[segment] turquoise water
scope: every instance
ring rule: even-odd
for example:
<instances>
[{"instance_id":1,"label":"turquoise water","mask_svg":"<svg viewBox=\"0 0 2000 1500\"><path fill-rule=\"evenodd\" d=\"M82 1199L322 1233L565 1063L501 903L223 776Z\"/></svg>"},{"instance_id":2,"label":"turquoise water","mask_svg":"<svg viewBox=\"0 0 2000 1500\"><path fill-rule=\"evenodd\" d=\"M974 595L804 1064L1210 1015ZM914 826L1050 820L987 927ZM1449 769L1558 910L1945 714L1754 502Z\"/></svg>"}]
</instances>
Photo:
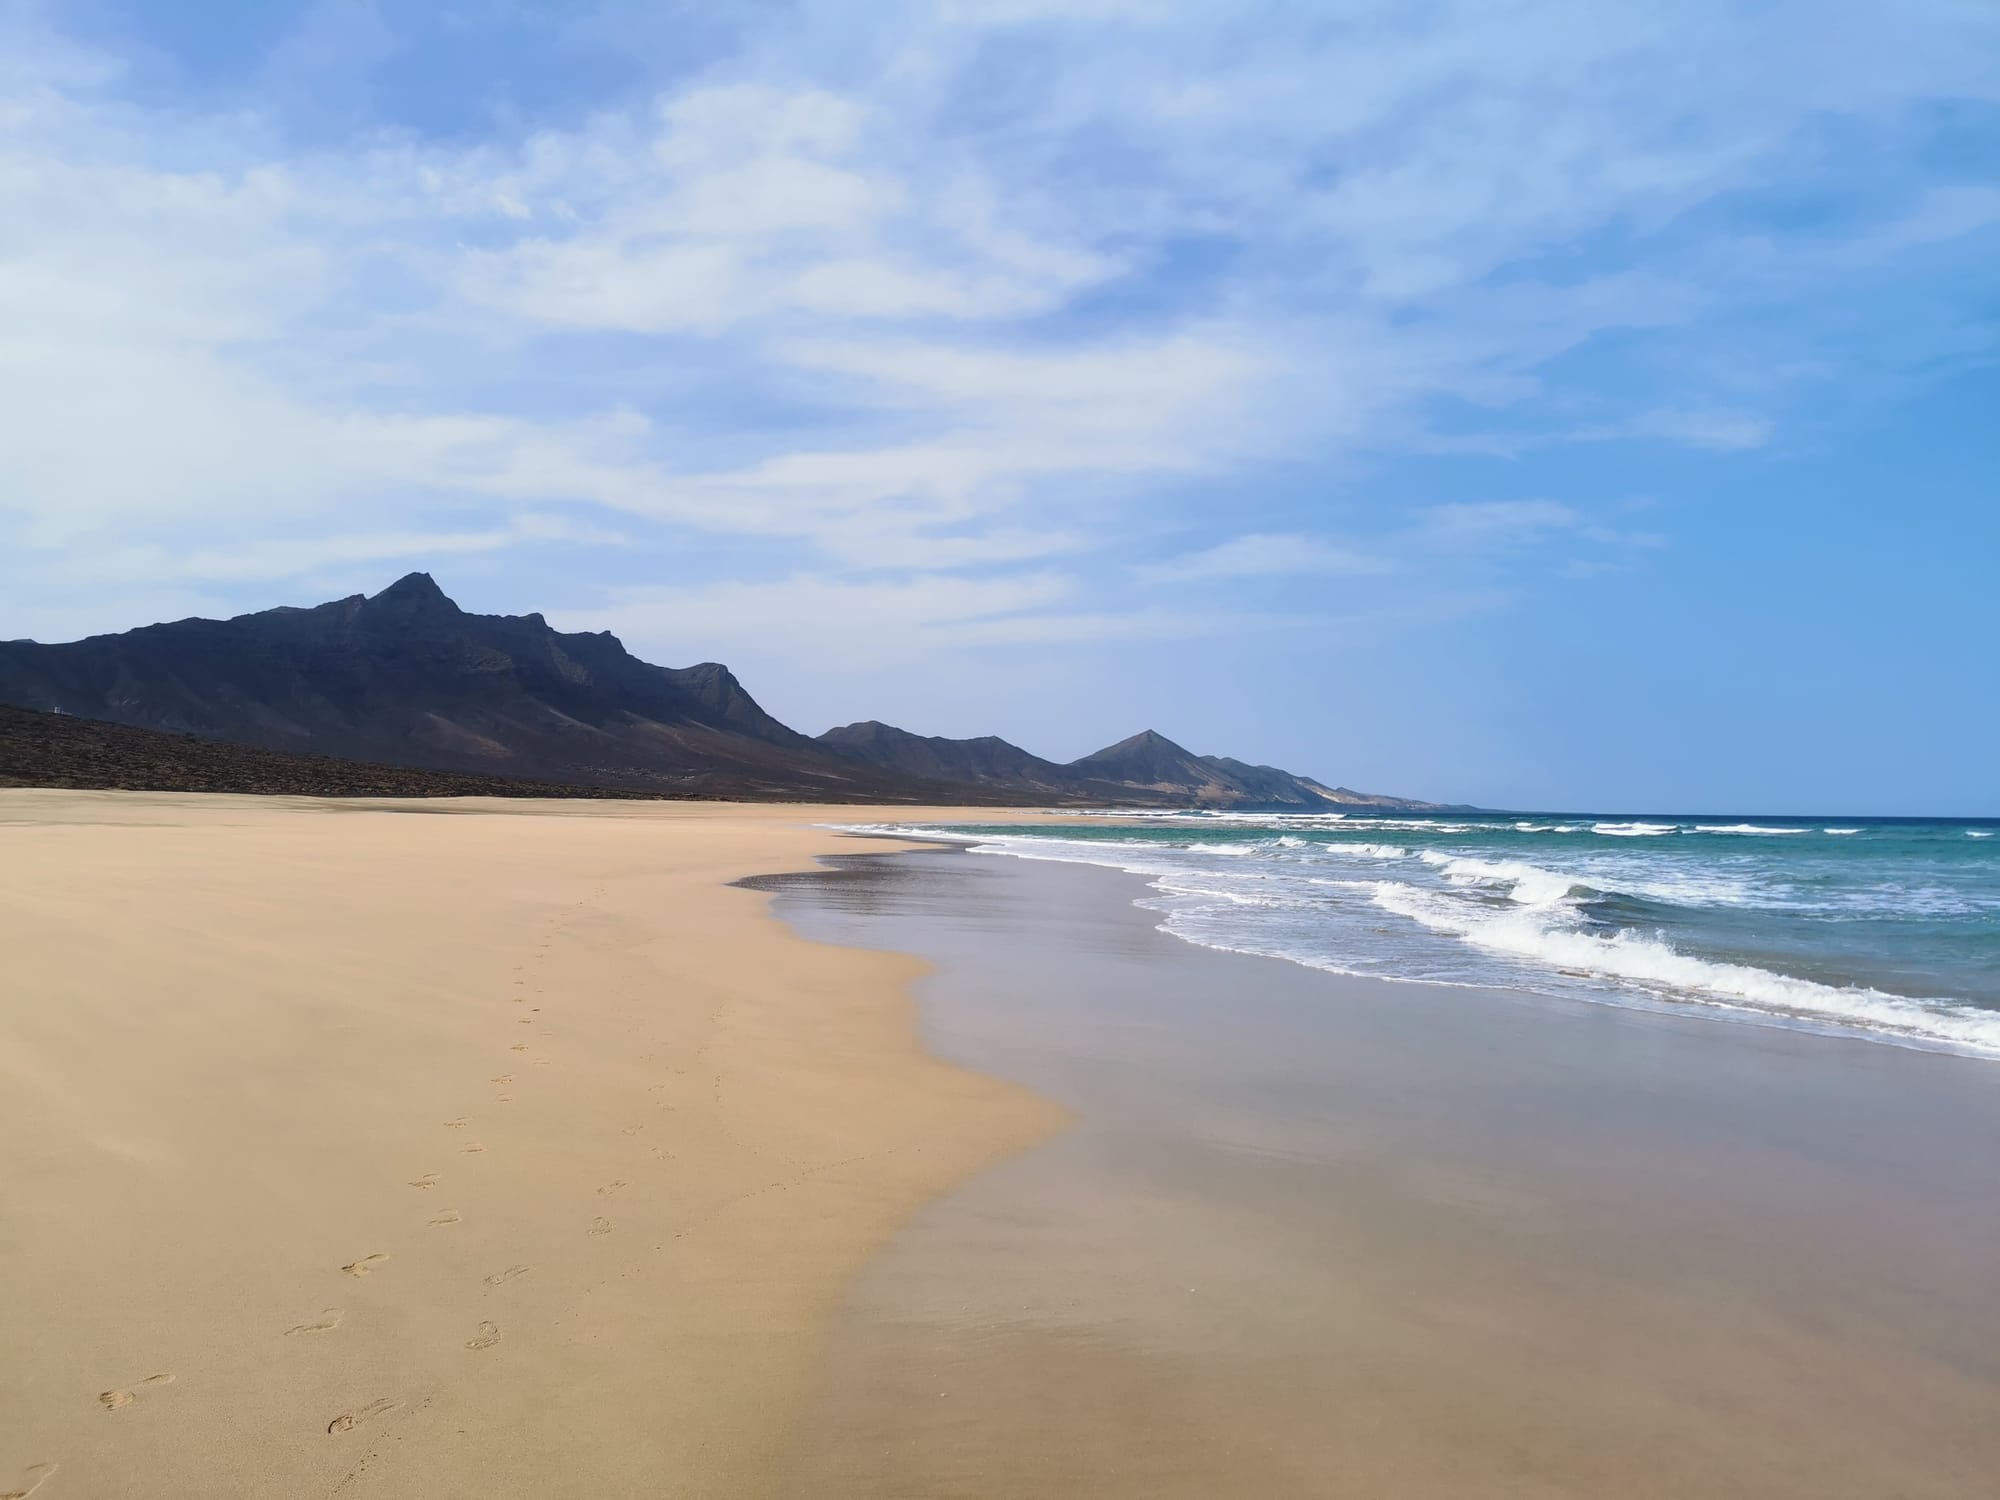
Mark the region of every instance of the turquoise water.
<instances>
[{"instance_id":1,"label":"turquoise water","mask_svg":"<svg viewBox=\"0 0 2000 1500\"><path fill-rule=\"evenodd\" d=\"M963 841L978 853L1102 864L1148 877L1144 904L1161 912L1163 930L1204 946L1273 956L1324 969L1407 981L1495 986L1635 1004L1696 1008L1720 1017L1847 1031L1884 1040L2000 1055L2000 820L1948 821L1552 815L1276 815L1212 813L1140 816L1121 813L1044 829L1000 826L898 827Z\"/></svg>"}]
</instances>

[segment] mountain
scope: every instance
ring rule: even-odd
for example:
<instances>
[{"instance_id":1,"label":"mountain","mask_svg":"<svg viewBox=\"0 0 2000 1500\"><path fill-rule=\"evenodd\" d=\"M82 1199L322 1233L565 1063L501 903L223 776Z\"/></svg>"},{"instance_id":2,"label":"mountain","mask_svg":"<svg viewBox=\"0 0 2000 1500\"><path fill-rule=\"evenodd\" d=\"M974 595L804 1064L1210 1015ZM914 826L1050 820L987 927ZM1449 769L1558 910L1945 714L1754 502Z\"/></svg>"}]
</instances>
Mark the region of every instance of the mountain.
<instances>
[{"instance_id":1,"label":"mountain","mask_svg":"<svg viewBox=\"0 0 2000 1500\"><path fill-rule=\"evenodd\" d=\"M1156 732L1149 729L1071 763L1071 769L1081 775L1136 789L1156 791L1197 803L1260 802L1294 802L1311 807L1319 799L1291 785L1294 779L1279 771L1247 780L1233 775L1225 766L1242 764L1198 756Z\"/></svg>"},{"instance_id":2,"label":"mountain","mask_svg":"<svg viewBox=\"0 0 2000 1500\"><path fill-rule=\"evenodd\" d=\"M635 797L672 795L422 769L280 751L0 704L0 787L181 791L326 797Z\"/></svg>"},{"instance_id":3,"label":"mountain","mask_svg":"<svg viewBox=\"0 0 2000 1500\"><path fill-rule=\"evenodd\" d=\"M962 788L926 784L836 757L767 714L723 665L710 663L672 670L638 660L610 633L558 633L540 615L492 616L462 612L426 573L412 573L373 597L358 595L310 608L279 608L223 620L191 619L63 644L0 642L0 703L256 746L413 767L691 795L908 801L966 797ZM985 800L1023 801L1023 793L995 793Z\"/></svg>"},{"instance_id":4,"label":"mountain","mask_svg":"<svg viewBox=\"0 0 2000 1500\"><path fill-rule=\"evenodd\" d=\"M1075 768L1057 765L993 735L961 740L921 736L872 720L834 728L817 737L817 743L836 754L864 764L932 780L1012 789L1064 799L1087 798L1115 800L1124 788L1077 775Z\"/></svg>"},{"instance_id":5,"label":"mountain","mask_svg":"<svg viewBox=\"0 0 2000 1500\"><path fill-rule=\"evenodd\" d=\"M390 783L339 765L289 766L202 750L199 741L444 774L687 797L800 798L853 802L1068 803L1315 809L1343 806L1426 809L1432 805L1334 790L1275 768L1194 754L1151 730L1062 766L993 736L962 740L920 736L871 720L808 738L770 716L720 663L665 669L636 658L609 632L558 632L540 615L480 615L461 610L426 573L411 573L374 596L357 595L308 608L282 607L223 620L187 619L68 643L0 642L0 704L62 716L70 723L12 721L4 753L17 784L143 786L260 790L307 784L354 788ZM113 725L182 737L173 744L147 744L110 735Z\"/></svg>"},{"instance_id":6,"label":"mountain","mask_svg":"<svg viewBox=\"0 0 2000 1500\"><path fill-rule=\"evenodd\" d=\"M855 760L912 775L952 781L1052 786L1062 780L1062 769L994 735L961 740L919 736L877 721L864 721L832 729L817 737L820 746Z\"/></svg>"},{"instance_id":7,"label":"mountain","mask_svg":"<svg viewBox=\"0 0 2000 1500\"><path fill-rule=\"evenodd\" d=\"M961 740L920 736L871 720L828 731L817 742L840 754L875 767L940 780L1044 793L1067 801L1325 811L1346 807L1369 807L1388 810L1434 810L1437 805L1335 789L1281 770L1224 757L1198 756L1153 730L1146 731L1067 764L1052 763L995 737Z\"/></svg>"}]
</instances>

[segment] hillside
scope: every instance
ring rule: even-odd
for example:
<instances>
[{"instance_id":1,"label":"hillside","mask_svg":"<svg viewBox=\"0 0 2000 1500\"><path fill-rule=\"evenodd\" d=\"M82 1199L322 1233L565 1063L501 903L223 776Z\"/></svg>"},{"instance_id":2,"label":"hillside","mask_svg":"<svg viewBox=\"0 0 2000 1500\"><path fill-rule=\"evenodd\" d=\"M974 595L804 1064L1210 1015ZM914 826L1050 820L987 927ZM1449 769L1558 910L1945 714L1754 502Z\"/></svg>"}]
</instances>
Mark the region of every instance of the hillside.
<instances>
[{"instance_id":1,"label":"hillside","mask_svg":"<svg viewBox=\"0 0 2000 1500\"><path fill-rule=\"evenodd\" d=\"M973 785L1043 793L1063 800L1114 805L1229 807L1328 812L1352 806L1392 810L1432 810L1437 805L1333 789L1273 767L1252 765L1232 758L1198 756L1151 729L1066 764L1053 763L997 738L954 739L919 736L873 720L832 730L819 737L819 744L864 764Z\"/></svg>"},{"instance_id":2,"label":"hillside","mask_svg":"<svg viewBox=\"0 0 2000 1500\"><path fill-rule=\"evenodd\" d=\"M66 644L0 643L0 702L121 724L278 750L452 772L607 786L685 796L811 797L842 801L916 801L963 794L833 756L767 714L723 665L661 668L635 658L609 633L558 633L540 615L496 616L465 613L426 575L417 572L373 596L355 596L306 609L280 608L223 620L189 619Z\"/></svg>"},{"instance_id":3,"label":"hillside","mask_svg":"<svg viewBox=\"0 0 2000 1500\"><path fill-rule=\"evenodd\" d=\"M809 739L771 716L721 663L667 669L638 659L608 632L558 632L540 615L480 615L460 609L426 573L411 573L374 596L356 595L307 608L282 607L220 620L193 618L68 643L0 642L0 703L67 719L53 724L14 719L13 776L19 784L184 786L193 790L406 785L420 795L421 780L384 781L351 769L357 763L459 777L642 794L895 803L939 802L1234 807L1305 811L1337 808L1428 809L1434 805L1347 792L1268 766L1194 753L1150 730L1064 765L1046 760L994 735L963 739L920 736L874 720L849 724ZM326 761L318 766L282 765L198 748L203 741ZM173 742L148 744L109 734L111 725L166 734Z\"/></svg>"}]
</instances>

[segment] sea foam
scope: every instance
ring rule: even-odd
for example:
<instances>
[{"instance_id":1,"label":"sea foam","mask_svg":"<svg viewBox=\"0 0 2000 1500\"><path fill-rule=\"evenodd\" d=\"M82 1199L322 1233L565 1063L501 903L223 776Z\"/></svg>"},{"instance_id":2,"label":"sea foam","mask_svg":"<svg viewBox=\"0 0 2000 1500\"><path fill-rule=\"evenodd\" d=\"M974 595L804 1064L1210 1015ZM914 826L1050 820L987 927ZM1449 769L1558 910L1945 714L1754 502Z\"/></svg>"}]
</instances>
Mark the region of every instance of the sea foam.
<instances>
[{"instance_id":1,"label":"sea foam","mask_svg":"<svg viewBox=\"0 0 2000 1500\"><path fill-rule=\"evenodd\" d=\"M1144 877L1149 888L1138 904L1160 912L1163 931L1201 946L1286 959L1315 968L1406 981L1524 988L1592 1000L1688 1006L2000 1056L2000 992L1980 986L2000 948L2000 883L1984 853L1959 843L1958 864L1941 863L1939 834L1989 836L1995 829L1875 830L1872 838L1670 838L1674 833L1815 832L1806 826L1617 820L1566 823L1518 818L1482 823L1405 817L1298 825L1291 815L1243 816L1092 830L1102 837L1037 827L968 829L879 824L855 831L946 840L984 854L1111 867ZM1407 829L1407 842L1376 841L1365 834L1392 826ZM1956 997L1930 985L1966 983Z\"/></svg>"},{"instance_id":2,"label":"sea foam","mask_svg":"<svg viewBox=\"0 0 2000 1500\"><path fill-rule=\"evenodd\" d=\"M1947 999L1911 999L1864 987L1835 987L1747 965L1699 958L1680 952L1661 939L1628 930L1600 936L1552 918L1546 907L1493 914L1476 911L1437 892L1388 881L1377 883L1373 899L1381 908L1486 949L1557 969L1624 981L1667 997L1765 1012L1780 1018L1827 1023L1913 1040L1940 1041L2000 1056L2000 1014L1970 1010Z\"/></svg>"}]
</instances>

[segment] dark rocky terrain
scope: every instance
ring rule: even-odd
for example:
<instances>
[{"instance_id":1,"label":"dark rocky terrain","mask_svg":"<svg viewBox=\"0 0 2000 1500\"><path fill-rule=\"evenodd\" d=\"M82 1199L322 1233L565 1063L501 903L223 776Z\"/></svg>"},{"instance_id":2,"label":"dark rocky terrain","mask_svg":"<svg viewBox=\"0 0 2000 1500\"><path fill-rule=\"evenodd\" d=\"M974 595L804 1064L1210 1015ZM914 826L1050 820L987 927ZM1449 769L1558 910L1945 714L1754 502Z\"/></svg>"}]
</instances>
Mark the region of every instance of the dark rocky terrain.
<instances>
[{"instance_id":1,"label":"dark rocky terrain","mask_svg":"<svg viewBox=\"0 0 2000 1500\"><path fill-rule=\"evenodd\" d=\"M1428 809L1432 804L1359 796L1276 769L1191 753L1151 730L1063 766L992 736L961 740L920 736L870 720L808 738L770 716L720 663L665 669L636 658L609 632L557 632L538 614L499 617L462 611L426 573L412 573L374 596L357 595L309 608L278 608L222 620L189 619L61 644L0 641L0 705L8 705L0 784L319 792L330 795L577 794L882 802L1067 803L1315 809L1355 806Z\"/></svg>"},{"instance_id":2,"label":"dark rocky terrain","mask_svg":"<svg viewBox=\"0 0 2000 1500\"><path fill-rule=\"evenodd\" d=\"M1041 792L1058 799L1083 802L1322 811L1359 807L1393 810L1436 810L1438 805L1335 789L1273 767L1253 765L1226 757L1198 756L1151 729L1067 764L1052 763L993 736L961 740L918 736L873 720L827 731L818 742L844 755L875 766L939 779Z\"/></svg>"},{"instance_id":3,"label":"dark rocky terrain","mask_svg":"<svg viewBox=\"0 0 2000 1500\"><path fill-rule=\"evenodd\" d=\"M1115 801L1128 799L1132 789L1111 781L1102 781L1078 774L1075 767L1055 764L995 736L955 739L922 736L876 721L866 721L829 730L816 738L818 743L832 752L855 761L904 774L959 783L999 787L1044 794L1052 798Z\"/></svg>"},{"instance_id":4,"label":"dark rocky terrain","mask_svg":"<svg viewBox=\"0 0 2000 1500\"><path fill-rule=\"evenodd\" d=\"M149 730L0 704L0 786L117 790L216 792L332 797L619 797L671 795L426 770L315 755L290 754L189 735Z\"/></svg>"},{"instance_id":5,"label":"dark rocky terrain","mask_svg":"<svg viewBox=\"0 0 2000 1500\"><path fill-rule=\"evenodd\" d=\"M433 770L680 796L810 798L837 801L963 800L963 789L929 786L830 754L764 712L724 666L712 663L671 670L638 660L608 633L557 633L540 615L492 616L463 612L420 572L371 597L356 596L307 609L282 608L221 620L191 619L63 644L0 642L0 702L267 749ZM1023 794L984 799L1020 802Z\"/></svg>"}]
</instances>

